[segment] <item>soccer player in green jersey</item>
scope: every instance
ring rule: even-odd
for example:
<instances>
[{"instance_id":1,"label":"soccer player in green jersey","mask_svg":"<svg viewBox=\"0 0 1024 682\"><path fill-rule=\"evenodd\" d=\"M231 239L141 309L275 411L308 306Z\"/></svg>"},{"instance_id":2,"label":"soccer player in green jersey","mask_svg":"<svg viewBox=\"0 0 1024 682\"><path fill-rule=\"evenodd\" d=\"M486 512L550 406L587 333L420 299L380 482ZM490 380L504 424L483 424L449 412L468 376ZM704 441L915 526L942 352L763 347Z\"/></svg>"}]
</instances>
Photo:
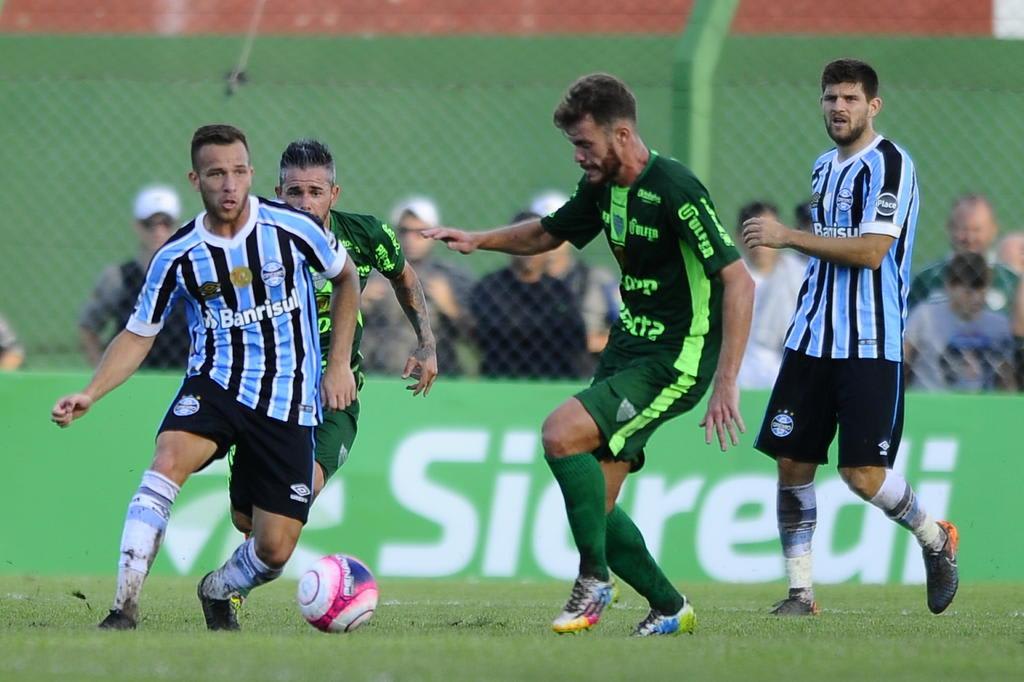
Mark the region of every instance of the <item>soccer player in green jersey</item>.
<instances>
[{"instance_id":1,"label":"soccer player in green jersey","mask_svg":"<svg viewBox=\"0 0 1024 682\"><path fill-rule=\"evenodd\" d=\"M407 387L416 395L428 395L438 372L434 338L431 328L423 289L415 271L405 260L399 241L391 227L372 216L333 210L341 190L336 181L336 170L333 155L326 145L316 140L304 139L290 143L281 156L277 197L292 207L313 215L344 247L357 268L361 291L365 286L369 275L374 268L390 280L398 300L416 333L418 344L407 360L402 378L412 378L416 382ZM342 410L325 410L323 422L316 428L314 498L322 490L328 479L345 463L356 436L359 407L358 398ZM330 312L332 283L314 273L319 331L324 362L330 345L331 327ZM247 533L251 527L250 510L246 500L232 491L233 522L240 531ZM359 389L364 384L359 347L362 334L362 319L360 314L355 331L351 364Z\"/></svg>"},{"instance_id":2,"label":"soccer player in green jersey","mask_svg":"<svg viewBox=\"0 0 1024 682\"><path fill-rule=\"evenodd\" d=\"M440 228L422 233L466 254L482 249L529 255L554 249L567 240L580 249L602 232L621 267L622 314L602 355L591 386L565 401L545 419L542 431L545 458L561 488L572 533L580 555L579 575L564 609L551 626L558 633L577 632L595 626L611 597L611 570L649 600L651 610L633 632L639 636L692 632L696 622L692 607L660 570L635 524L615 502L626 475L644 465L644 445L660 424L693 408L712 384L712 392L702 424L709 445L715 433L723 451L744 431L736 379L749 330L754 284L716 213L706 189L687 167L648 148L636 132L636 99L625 84L611 75L593 74L573 82L554 114L554 122L573 145L575 162L585 171L571 199L551 215L480 233Z\"/></svg>"}]
</instances>

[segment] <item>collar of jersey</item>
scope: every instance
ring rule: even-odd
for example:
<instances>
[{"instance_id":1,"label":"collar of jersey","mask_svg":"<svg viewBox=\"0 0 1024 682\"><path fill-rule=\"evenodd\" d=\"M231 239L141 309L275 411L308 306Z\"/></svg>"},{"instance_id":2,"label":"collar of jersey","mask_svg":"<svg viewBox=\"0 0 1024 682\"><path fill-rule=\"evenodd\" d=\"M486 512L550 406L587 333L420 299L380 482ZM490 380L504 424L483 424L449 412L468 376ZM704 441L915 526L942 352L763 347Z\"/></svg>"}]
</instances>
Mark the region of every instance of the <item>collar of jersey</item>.
<instances>
[{"instance_id":1,"label":"collar of jersey","mask_svg":"<svg viewBox=\"0 0 1024 682\"><path fill-rule=\"evenodd\" d=\"M201 212L195 220L196 228L204 241L213 245L225 248L233 248L244 242L255 227L260 206L259 199L251 194L248 198L249 204L249 217L247 222L235 236L229 239L217 235L209 231L205 224L206 211Z\"/></svg>"},{"instance_id":2,"label":"collar of jersey","mask_svg":"<svg viewBox=\"0 0 1024 682\"><path fill-rule=\"evenodd\" d=\"M880 134L876 134L876 135L872 142L854 155L842 162L838 162L838 148L835 149L835 154L833 157L831 162L833 169L845 167L859 159L865 154L875 148L884 137Z\"/></svg>"},{"instance_id":3,"label":"collar of jersey","mask_svg":"<svg viewBox=\"0 0 1024 682\"><path fill-rule=\"evenodd\" d=\"M653 165L659 153L653 149L649 149L649 159L647 163L640 173L630 186L623 188L626 189L637 186L640 181L642 180Z\"/></svg>"}]
</instances>

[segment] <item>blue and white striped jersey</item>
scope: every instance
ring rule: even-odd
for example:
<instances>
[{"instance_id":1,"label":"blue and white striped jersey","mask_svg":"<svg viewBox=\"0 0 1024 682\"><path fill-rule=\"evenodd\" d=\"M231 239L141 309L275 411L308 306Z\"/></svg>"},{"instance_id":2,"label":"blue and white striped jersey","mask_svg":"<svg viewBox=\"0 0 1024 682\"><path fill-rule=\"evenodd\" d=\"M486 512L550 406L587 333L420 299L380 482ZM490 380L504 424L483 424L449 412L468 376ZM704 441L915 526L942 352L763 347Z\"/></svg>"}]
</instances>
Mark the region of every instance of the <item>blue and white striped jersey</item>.
<instances>
[{"instance_id":1,"label":"blue and white striped jersey","mask_svg":"<svg viewBox=\"0 0 1024 682\"><path fill-rule=\"evenodd\" d=\"M312 426L321 422L320 353L315 294L310 267L331 279L341 272L347 255L336 239L304 214L281 204L250 196L249 221L231 240L212 234L204 225L205 212L179 230L153 257L135 311L125 327L131 332L145 336L157 335L174 300L182 298L189 318L192 342L186 376L206 375L245 405L278 420Z\"/></svg>"},{"instance_id":2,"label":"blue and white striped jersey","mask_svg":"<svg viewBox=\"0 0 1024 682\"><path fill-rule=\"evenodd\" d=\"M912 159L907 152L886 138L879 136L865 149L840 164L835 148L819 157L813 167L811 212L815 234L832 238L856 238L863 234L885 234L893 237L894 241L877 270L842 266L811 257L785 344L787 348L815 357L838 358L877 358L902 362L907 297L910 280L911 257L919 208L918 186Z\"/></svg>"}]
</instances>

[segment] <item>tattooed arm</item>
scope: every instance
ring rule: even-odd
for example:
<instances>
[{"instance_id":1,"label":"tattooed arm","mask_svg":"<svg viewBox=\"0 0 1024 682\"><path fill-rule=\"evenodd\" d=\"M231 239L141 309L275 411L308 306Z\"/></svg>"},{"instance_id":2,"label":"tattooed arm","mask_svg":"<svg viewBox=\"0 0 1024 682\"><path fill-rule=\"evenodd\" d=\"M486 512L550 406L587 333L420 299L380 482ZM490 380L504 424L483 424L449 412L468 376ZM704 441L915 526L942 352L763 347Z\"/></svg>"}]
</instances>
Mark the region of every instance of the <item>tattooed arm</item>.
<instances>
[{"instance_id":1,"label":"tattooed arm","mask_svg":"<svg viewBox=\"0 0 1024 682\"><path fill-rule=\"evenodd\" d=\"M406 263L404 269L395 278L390 280L397 299L417 335L418 345L407 361L402 378L414 378L418 382L407 387L416 395L422 393L425 397L429 392L438 372L435 338L431 329L425 296L420 280L412 266Z\"/></svg>"}]
</instances>

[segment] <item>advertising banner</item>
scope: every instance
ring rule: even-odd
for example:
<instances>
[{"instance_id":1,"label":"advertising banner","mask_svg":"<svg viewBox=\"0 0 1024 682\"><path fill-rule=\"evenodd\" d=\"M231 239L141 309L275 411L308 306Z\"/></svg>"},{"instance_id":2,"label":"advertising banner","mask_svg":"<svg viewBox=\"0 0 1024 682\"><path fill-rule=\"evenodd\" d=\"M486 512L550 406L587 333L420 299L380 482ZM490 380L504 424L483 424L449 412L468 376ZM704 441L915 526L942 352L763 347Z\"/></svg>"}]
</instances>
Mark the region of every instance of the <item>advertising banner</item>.
<instances>
[{"instance_id":1,"label":"advertising banner","mask_svg":"<svg viewBox=\"0 0 1024 682\"><path fill-rule=\"evenodd\" d=\"M365 559L380 576L542 579L575 577L577 560L559 491L543 459L539 433L544 417L579 387L571 384L440 381L427 399L413 398L398 381L371 379L362 393L359 433L348 462L316 501L289 570L293 575L322 554L345 551ZM62 431L47 420L50 408L58 395L81 388L85 375L27 374L0 377L0 436L5 472L0 488L0 514L5 520L0 540L0 573L111 574L116 570L118 542L126 506L152 456L154 433L181 380L174 376L139 375L100 402L86 417ZM785 577L776 529L774 462L751 448L768 395L749 391L741 399L747 430L740 447L726 453L706 444L698 424L703 407L668 424L649 442L646 468L628 478L619 502L642 530L649 547L672 579L687 581L762 582ZM896 462L933 517L951 519L961 528L961 573L964 580L1024 580L1024 555L1015 528L1024 516L1019 486L1024 474L1021 452L1024 399L1018 396L932 395L909 395L906 432ZM814 569L817 582L918 583L924 580L920 551L913 536L846 490L833 465L821 468L816 485L818 510ZM165 542L153 572L200 575L219 564L242 540L229 521L226 462L221 461L189 479L174 506Z\"/></svg>"}]
</instances>

